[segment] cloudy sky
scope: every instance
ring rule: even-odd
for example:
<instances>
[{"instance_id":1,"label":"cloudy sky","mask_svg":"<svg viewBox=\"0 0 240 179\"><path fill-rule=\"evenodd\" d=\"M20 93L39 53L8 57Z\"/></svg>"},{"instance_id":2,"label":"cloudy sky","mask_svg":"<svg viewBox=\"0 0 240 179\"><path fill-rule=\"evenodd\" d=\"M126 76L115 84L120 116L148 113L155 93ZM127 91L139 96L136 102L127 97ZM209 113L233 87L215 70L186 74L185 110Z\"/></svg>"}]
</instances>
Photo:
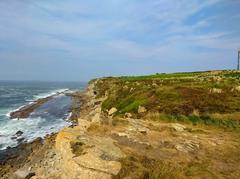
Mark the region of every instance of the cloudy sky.
<instances>
[{"instance_id":1,"label":"cloudy sky","mask_svg":"<svg viewBox=\"0 0 240 179\"><path fill-rule=\"evenodd\" d=\"M237 57L237 50L240 46L240 0L235 0L0 0L0 80L32 80L85 81L98 76L133 75L147 74L159 72L193 71L215 69L232 69L236 67Z\"/></svg>"}]
</instances>

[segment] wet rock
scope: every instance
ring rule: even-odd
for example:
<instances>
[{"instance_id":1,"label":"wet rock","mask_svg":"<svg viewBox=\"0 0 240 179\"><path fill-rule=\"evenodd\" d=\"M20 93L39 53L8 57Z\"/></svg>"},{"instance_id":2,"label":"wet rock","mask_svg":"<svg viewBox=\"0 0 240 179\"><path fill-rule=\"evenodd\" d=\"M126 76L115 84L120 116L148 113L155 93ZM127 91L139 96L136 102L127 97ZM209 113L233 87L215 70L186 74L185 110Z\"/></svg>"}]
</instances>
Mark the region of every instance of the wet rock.
<instances>
[{"instance_id":1,"label":"wet rock","mask_svg":"<svg viewBox=\"0 0 240 179\"><path fill-rule=\"evenodd\" d=\"M19 118L17 119L22 118L20 119L24 118L28 118L31 113L37 108L39 107L46 102L53 98L53 96L48 97L39 99L33 103L25 106L16 111L10 113L10 119Z\"/></svg>"},{"instance_id":2,"label":"wet rock","mask_svg":"<svg viewBox=\"0 0 240 179\"><path fill-rule=\"evenodd\" d=\"M17 142L20 143L25 140L24 139L24 138L19 138L18 137Z\"/></svg>"},{"instance_id":3,"label":"wet rock","mask_svg":"<svg viewBox=\"0 0 240 179\"><path fill-rule=\"evenodd\" d=\"M138 109L138 113L145 113L147 111L145 107L143 106L139 106Z\"/></svg>"},{"instance_id":4,"label":"wet rock","mask_svg":"<svg viewBox=\"0 0 240 179\"><path fill-rule=\"evenodd\" d=\"M21 131L17 131L15 135L18 136L20 136L24 133Z\"/></svg>"},{"instance_id":5,"label":"wet rock","mask_svg":"<svg viewBox=\"0 0 240 179\"><path fill-rule=\"evenodd\" d=\"M108 115L112 115L117 112L117 109L114 107L109 110Z\"/></svg>"},{"instance_id":6,"label":"wet rock","mask_svg":"<svg viewBox=\"0 0 240 179\"><path fill-rule=\"evenodd\" d=\"M13 178L18 179L29 179L34 176L35 176L35 173L28 170L20 169L18 170L14 173L14 174Z\"/></svg>"}]
</instances>

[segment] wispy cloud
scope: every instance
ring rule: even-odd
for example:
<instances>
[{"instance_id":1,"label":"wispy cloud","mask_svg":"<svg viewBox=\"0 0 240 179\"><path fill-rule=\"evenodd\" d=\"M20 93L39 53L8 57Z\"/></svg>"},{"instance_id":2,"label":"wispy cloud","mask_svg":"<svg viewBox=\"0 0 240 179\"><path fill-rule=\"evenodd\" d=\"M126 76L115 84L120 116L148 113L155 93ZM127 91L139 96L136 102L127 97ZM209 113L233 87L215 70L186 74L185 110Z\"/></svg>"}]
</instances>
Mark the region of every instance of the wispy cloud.
<instances>
[{"instance_id":1,"label":"wispy cloud","mask_svg":"<svg viewBox=\"0 0 240 179\"><path fill-rule=\"evenodd\" d=\"M235 62L228 60L234 58L234 51L240 47L240 39L238 23L240 19L239 12L240 3L235 1L217 0L183 0L179 1L171 0L134 0L130 1L124 0L119 1L115 0L92 1L66 0L60 1L56 0L50 1L44 0L40 1L28 0L1 0L0 6L0 75L10 79L13 75L8 75L7 69L12 69L12 64L20 65L24 64L28 70L23 71L22 79L33 71L35 63L43 64L51 67L53 61L59 63L62 69L66 66L70 66L75 69L74 73L66 70L65 78L78 79L88 79L100 75L138 73L147 73L159 71L176 71L212 68L232 68ZM221 66L217 65L220 57L223 62ZM58 78L59 72L55 72L54 79ZM34 73L41 75L41 71L35 70ZM51 69L45 74L51 74ZM203 59L209 59L206 63ZM185 64L185 67L178 64Z\"/></svg>"}]
</instances>

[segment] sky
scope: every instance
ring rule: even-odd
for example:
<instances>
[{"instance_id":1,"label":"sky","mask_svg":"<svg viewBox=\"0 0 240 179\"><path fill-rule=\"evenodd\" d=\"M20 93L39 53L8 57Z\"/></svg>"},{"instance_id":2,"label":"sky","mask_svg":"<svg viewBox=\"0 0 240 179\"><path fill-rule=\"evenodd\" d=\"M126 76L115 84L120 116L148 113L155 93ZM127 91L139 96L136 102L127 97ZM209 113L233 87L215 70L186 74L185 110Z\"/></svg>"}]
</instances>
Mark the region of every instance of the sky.
<instances>
[{"instance_id":1,"label":"sky","mask_svg":"<svg viewBox=\"0 0 240 179\"><path fill-rule=\"evenodd\" d=\"M53 81L86 81L93 78L105 76L140 75L157 73L222 69L235 69L237 62L237 51L240 47L240 0L113 0L15 0L0 0L0 80L30 80Z\"/></svg>"}]
</instances>

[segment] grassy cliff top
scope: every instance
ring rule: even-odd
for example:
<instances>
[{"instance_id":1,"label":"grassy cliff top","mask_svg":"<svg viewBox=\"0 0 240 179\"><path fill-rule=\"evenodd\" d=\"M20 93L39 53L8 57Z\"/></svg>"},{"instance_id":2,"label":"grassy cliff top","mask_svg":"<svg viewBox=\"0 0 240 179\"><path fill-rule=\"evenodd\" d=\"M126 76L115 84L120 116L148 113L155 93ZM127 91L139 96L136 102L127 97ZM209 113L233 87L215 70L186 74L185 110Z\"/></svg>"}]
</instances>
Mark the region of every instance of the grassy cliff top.
<instances>
[{"instance_id":1,"label":"grassy cliff top","mask_svg":"<svg viewBox=\"0 0 240 179\"><path fill-rule=\"evenodd\" d=\"M95 90L98 98L104 97L106 98L102 105L102 110L107 113L112 108L116 108L117 112L113 115L118 116L123 116L129 113L135 117L140 118L153 118L156 120L179 121L196 123L212 124L230 128L239 128L240 114L240 71L226 70L222 71L189 72L165 74L166 73L144 76L135 76L113 77L102 78L91 81L90 83L95 82ZM139 112L139 107L144 107L147 112Z\"/></svg>"}]
</instances>

